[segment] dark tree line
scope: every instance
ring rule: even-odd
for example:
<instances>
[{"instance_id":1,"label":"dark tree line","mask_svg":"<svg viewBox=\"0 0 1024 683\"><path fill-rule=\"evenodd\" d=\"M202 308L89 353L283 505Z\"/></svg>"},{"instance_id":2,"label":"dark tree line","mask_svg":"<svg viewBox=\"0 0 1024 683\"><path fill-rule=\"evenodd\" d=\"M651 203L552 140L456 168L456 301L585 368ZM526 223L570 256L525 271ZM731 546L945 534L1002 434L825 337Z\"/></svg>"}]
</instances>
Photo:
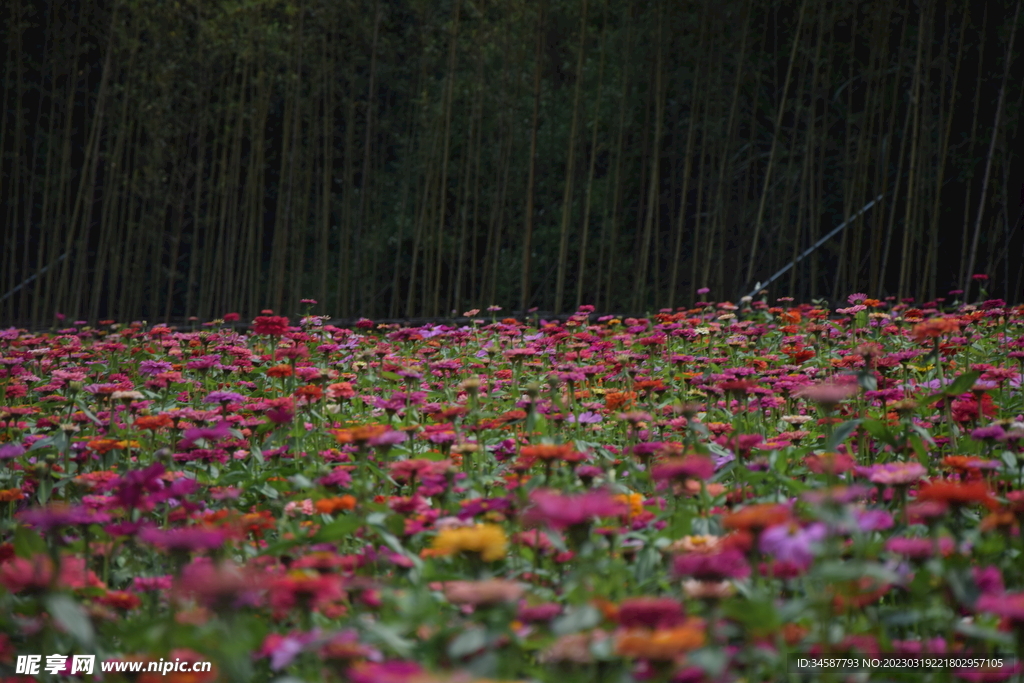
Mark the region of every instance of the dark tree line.
<instances>
[{"instance_id":1,"label":"dark tree line","mask_svg":"<svg viewBox=\"0 0 1024 683\"><path fill-rule=\"evenodd\" d=\"M863 2L792 0L3 0L0 10L2 60L0 322L47 325L56 310L74 318L157 319L297 310L300 298L314 298L335 317L435 316L496 303L510 309L566 310L580 303L635 313L693 302L703 286L720 298L737 298L787 265L794 266L770 286L771 295L838 298L854 291L927 300L965 286L974 272L988 274L988 294L1019 301L1024 269L1021 211L1022 0L870 0ZM849 225L804 260L798 255L845 221Z\"/></svg>"}]
</instances>

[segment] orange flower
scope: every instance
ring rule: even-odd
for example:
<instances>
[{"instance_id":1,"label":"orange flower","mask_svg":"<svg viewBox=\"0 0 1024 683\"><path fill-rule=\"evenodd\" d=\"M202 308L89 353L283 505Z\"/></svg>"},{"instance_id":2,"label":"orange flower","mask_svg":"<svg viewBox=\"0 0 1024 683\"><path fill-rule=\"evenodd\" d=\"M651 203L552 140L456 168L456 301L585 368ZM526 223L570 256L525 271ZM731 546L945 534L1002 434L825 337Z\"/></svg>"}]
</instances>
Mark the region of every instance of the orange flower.
<instances>
[{"instance_id":1,"label":"orange flower","mask_svg":"<svg viewBox=\"0 0 1024 683\"><path fill-rule=\"evenodd\" d=\"M724 517L722 521L723 526L728 529L759 531L771 526L790 521L790 511L785 505L777 504L756 504L747 506Z\"/></svg>"},{"instance_id":2,"label":"orange flower","mask_svg":"<svg viewBox=\"0 0 1024 683\"><path fill-rule=\"evenodd\" d=\"M276 524L272 512L265 510L252 512L242 515L239 521L245 532L253 535L257 537L261 536L263 531L275 528Z\"/></svg>"},{"instance_id":3,"label":"orange flower","mask_svg":"<svg viewBox=\"0 0 1024 683\"><path fill-rule=\"evenodd\" d=\"M992 510L998 508L998 503L984 481L975 481L964 483L943 480L930 482L920 489L917 494L917 501L934 501L955 507L973 504L981 504Z\"/></svg>"},{"instance_id":4,"label":"orange flower","mask_svg":"<svg viewBox=\"0 0 1024 683\"><path fill-rule=\"evenodd\" d=\"M628 493L614 496L615 501L623 504L628 507L628 518L632 519L640 515L644 512L644 496L639 493Z\"/></svg>"},{"instance_id":5,"label":"orange flower","mask_svg":"<svg viewBox=\"0 0 1024 683\"><path fill-rule=\"evenodd\" d=\"M706 640L703 621L691 618L684 624L673 628L652 630L644 628L633 628L617 633L615 645L617 654L624 657L652 660L673 660L680 655L703 646Z\"/></svg>"},{"instance_id":6,"label":"orange flower","mask_svg":"<svg viewBox=\"0 0 1024 683\"><path fill-rule=\"evenodd\" d=\"M636 396L636 392L611 392L605 395L605 406L610 411L618 410L632 403Z\"/></svg>"},{"instance_id":7,"label":"orange flower","mask_svg":"<svg viewBox=\"0 0 1024 683\"><path fill-rule=\"evenodd\" d=\"M279 378L289 377L293 375L293 370L291 366L287 364L281 364L270 367L266 371L266 375L270 377Z\"/></svg>"},{"instance_id":8,"label":"orange flower","mask_svg":"<svg viewBox=\"0 0 1024 683\"><path fill-rule=\"evenodd\" d=\"M135 419L134 425L137 429L155 431L173 426L173 420L169 415L163 414L148 416L141 416Z\"/></svg>"},{"instance_id":9,"label":"orange flower","mask_svg":"<svg viewBox=\"0 0 1024 683\"><path fill-rule=\"evenodd\" d=\"M779 316L781 321L786 324L796 324L800 322L802 318L801 313L797 310L791 310L781 313Z\"/></svg>"},{"instance_id":10,"label":"orange flower","mask_svg":"<svg viewBox=\"0 0 1024 683\"><path fill-rule=\"evenodd\" d=\"M959 331L959 323L955 318L942 317L938 317L919 323L914 326L912 333L914 340L920 342L937 338L947 333L954 333Z\"/></svg>"},{"instance_id":11,"label":"orange flower","mask_svg":"<svg viewBox=\"0 0 1024 683\"><path fill-rule=\"evenodd\" d=\"M25 497L20 488L0 489L0 503L4 503L13 502L21 500Z\"/></svg>"},{"instance_id":12,"label":"orange flower","mask_svg":"<svg viewBox=\"0 0 1024 683\"><path fill-rule=\"evenodd\" d=\"M102 456L110 451L120 447L118 441L114 439L102 438L97 439L93 439L87 442L87 448L96 452Z\"/></svg>"},{"instance_id":13,"label":"orange flower","mask_svg":"<svg viewBox=\"0 0 1024 683\"><path fill-rule=\"evenodd\" d=\"M340 497L327 498L319 500L315 503L315 508L319 513L332 514L340 511L349 510L353 510L356 506L356 500L354 496L349 495L345 495Z\"/></svg>"},{"instance_id":14,"label":"orange flower","mask_svg":"<svg viewBox=\"0 0 1024 683\"><path fill-rule=\"evenodd\" d=\"M323 397L324 393L323 388L313 384L300 387L294 392L294 396L298 399L301 405L305 405L319 401Z\"/></svg>"},{"instance_id":15,"label":"orange flower","mask_svg":"<svg viewBox=\"0 0 1024 683\"><path fill-rule=\"evenodd\" d=\"M584 455L575 451L571 444L556 445L550 444L538 444L540 445L524 446L521 450L521 455L524 460L529 461L540 460L546 462L556 461L577 462L584 459Z\"/></svg>"},{"instance_id":16,"label":"orange flower","mask_svg":"<svg viewBox=\"0 0 1024 683\"><path fill-rule=\"evenodd\" d=\"M386 425L378 424L372 425L365 425L353 428L333 430L333 434L338 442L343 444L348 443L365 443L388 432L390 428Z\"/></svg>"}]
</instances>

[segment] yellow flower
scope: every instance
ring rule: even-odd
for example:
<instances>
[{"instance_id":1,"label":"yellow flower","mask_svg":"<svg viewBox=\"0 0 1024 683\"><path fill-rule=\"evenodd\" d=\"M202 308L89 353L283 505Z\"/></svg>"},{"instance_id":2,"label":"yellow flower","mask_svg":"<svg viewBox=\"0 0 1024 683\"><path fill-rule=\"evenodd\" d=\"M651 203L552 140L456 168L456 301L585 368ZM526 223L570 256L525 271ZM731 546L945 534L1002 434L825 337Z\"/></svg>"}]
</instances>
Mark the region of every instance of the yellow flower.
<instances>
[{"instance_id":1,"label":"yellow flower","mask_svg":"<svg viewBox=\"0 0 1024 683\"><path fill-rule=\"evenodd\" d=\"M616 501L628 506L630 520L644 512L644 496L639 493L631 493L614 496Z\"/></svg>"},{"instance_id":2,"label":"yellow flower","mask_svg":"<svg viewBox=\"0 0 1024 683\"><path fill-rule=\"evenodd\" d=\"M492 524L478 524L470 527L452 528L443 528L434 539L432 547L435 555L451 555L463 552L471 552L478 553L483 560L489 562L504 558L508 545L508 539L502 527Z\"/></svg>"}]
</instances>

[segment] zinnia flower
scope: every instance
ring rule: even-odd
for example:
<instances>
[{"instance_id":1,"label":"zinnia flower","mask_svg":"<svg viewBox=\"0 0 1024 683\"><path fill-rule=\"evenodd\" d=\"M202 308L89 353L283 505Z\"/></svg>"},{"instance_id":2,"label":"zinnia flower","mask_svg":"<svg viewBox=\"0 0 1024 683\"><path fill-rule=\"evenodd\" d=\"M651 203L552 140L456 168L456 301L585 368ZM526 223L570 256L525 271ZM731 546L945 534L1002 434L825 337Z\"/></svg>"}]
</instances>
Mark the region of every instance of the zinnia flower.
<instances>
[{"instance_id":1,"label":"zinnia flower","mask_svg":"<svg viewBox=\"0 0 1024 683\"><path fill-rule=\"evenodd\" d=\"M671 598L641 597L624 600L618 607L617 618L620 625L626 628L646 627L651 628L671 628L683 622L684 614L682 606L675 600Z\"/></svg>"},{"instance_id":2,"label":"zinnia flower","mask_svg":"<svg viewBox=\"0 0 1024 683\"><path fill-rule=\"evenodd\" d=\"M490 562L504 558L508 544L507 536L501 527L493 524L479 524L468 527L442 529L434 539L432 549L435 554L446 556L464 552L477 553L483 561Z\"/></svg>"},{"instance_id":3,"label":"zinnia flower","mask_svg":"<svg viewBox=\"0 0 1024 683\"><path fill-rule=\"evenodd\" d=\"M673 563L673 570L675 575L681 577L687 576L704 581L721 581L727 579L744 578L750 574L750 567L742 553L736 549L729 548L713 553L690 553L676 557Z\"/></svg>"},{"instance_id":4,"label":"zinnia flower","mask_svg":"<svg viewBox=\"0 0 1024 683\"><path fill-rule=\"evenodd\" d=\"M871 469L868 477L873 483L887 485L908 485L922 480L927 474L927 469L918 462L892 462L876 465Z\"/></svg>"},{"instance_id":5,"label":"zinnia flower","mask_svg":"<svg viewBox=\"0 0 1024 683\"><path fill-rule=\"evenodd\" d=\"M777 562L790 563L805 570L810 566L814 557L814 547L826 537L826 526L820 523L815 523L803 528L793 523L777 525L767 529L760 535L759 546L761 551L774 557Z\"/></svg>"},{"instance_id":6,"label":"zinnia flower","mask_svg":"<svg viewBox=\"0 0 1024 683\"><path fill-rule=\"evenodd\" d=\"M253 333L259 335L263 335L279 337L287 332L289 325L289 318L282 316L257 316L253 322Z\"/></svg>"},{"instance_id":7,"label":"zinnia flower","mask_svg":"<svg viewBox=\"0 0 1024 683\"><path fill-rule=\"evenodd\" d=\"M615 643L615 650L618 655L629 658L664 661L676 659L681 654L702 647L706 640L703 622L697 619L690 619L684 624L673 628L652 630L644 628L629 629L616 634Z\"/></svg>"},{"instance_id":8,"label":"zinnia flower","mask_svg":"<svg viewBox=\"0 0 1024 683\"><path fill-rule=\"evenodd\" d=\"M535 490L530 497L532 505L523 516L523 521L528 525L539 525L544 524L555 529L563 529L588 523L598 517L617 517L629 512L628 506L618 500L608 491L599 490L573 495L567 495L551 490Z\"/></svg>"},{"instance_id":9,"label":"zinnia flower","mask_svg":"<svg viewBox=\"0 0 1024 683\"><path fill-rule=\"evenodd\" d=\"M454 604L464 604L477 606L498 604L504 602L515 602L519 600L525 591L524 586L516 582L500 579L491 579L479 581L454 581L444 582L443 591L447 599Z\"/></svg>"}]
</instances>

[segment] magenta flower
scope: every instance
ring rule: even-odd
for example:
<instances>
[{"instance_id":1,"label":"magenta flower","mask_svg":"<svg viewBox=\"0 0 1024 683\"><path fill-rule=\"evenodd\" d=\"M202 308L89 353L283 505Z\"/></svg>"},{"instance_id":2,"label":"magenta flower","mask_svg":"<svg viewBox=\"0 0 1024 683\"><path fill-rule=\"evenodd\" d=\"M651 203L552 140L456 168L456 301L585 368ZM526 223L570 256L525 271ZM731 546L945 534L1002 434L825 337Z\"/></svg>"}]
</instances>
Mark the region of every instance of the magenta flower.
<instances>
[{"instance_id":1,"label":"magenta flower","mask_svg":"<svg viewBox=\"0 0 1024 683\"><path fill-rule=\"evenodd\" d=\"M685 615L681 604L673 598L639 597L625 600L620 604L617 617L619 624L625 628L652 628L656 629L671 628L682 623Z\"/></svg>"},{"instance_id":2,"label":"magenta flower","mask_svg":"<svg viewBox=\"0 0 1024 683\"><path fill-rule=\"evenodd\" d=\"M367 662L355 665L348 670L348 676L351 683L412 683L424 673L421 666L413 662L397 661L389 661L387 662Z\"/></svg>"},{"instance_id":3,"label":"magenta flower","mask_svg":"<svg viewBox=\"0 0 1024 683\"><path fill-rule=\"evenodd\" d=\"M676 557L673 563L673 571L676 576L687 576L704 581L722 581L728 579L744 578L749 576L751 569L744 555L736 549L730 548L714 553L690 553L682 555Z\"/></svg>"},{"instance_id":4,"label":"magenta flower","mask_svg":"<svg viewBox=\"0 0 1024 683\"><path fill-rule=\"evenodd\" d=\"M60 527L94 524L103 524L111 521L111 515L83 506L72 506L54 505L50 507L25 510L17 515L19 520L46 533Z\"/></svg>"},{"instance_id":5,"label":"magenta flower","mask_svg":"<svg viewBox=\"0 0 1024 683\"><path fill-rule=\"evenodd\" d=\"M562 612L562 606L557 603L542 603L542 604L530 606L522 603L517 612L516 619L521 622L525 623L538 622L546 622L552 620Z\"/></svg>"},{"instance_id":6,"label":"magenta flower","mask_svg":"<svg viewBox=\"0 0 1024 683\"><path fill-rule=\"evenodd\" d=\"M994 613L1008 620L1017 628L1024 628L1024 593L991 593L980 596L975 606L976 611Z\"/></svg>"},{"instance_id":7,"label":"magenta flower","mask_svg":"<svg viewBox=\"0 0 1024 683\"><path fill-rule=\"evenodd\" d=\"M691 478L705 480L710 478L715 472L715 463L710 457L692 454L682 458L669 460L655 465L651 471L652 478L657 481L668 480L683 480Z\"/></svg>"},{"instance_id":8,"label":"magenta flower","mask_svg":"<svg viewBox=\"0 0 1024 683\"><path fill-rule=\"evenodd\" d=\"M187 449L192 447L198 440L202 439L211 442L220 440L230 436L230 423L226 421L222 421L211 427L195 427L187 429L178 445L180 448Z\"/></svg>"},{"instance_id":9,"label":"magenta flower","mask_svg":"<svg viewBox=\"0 0 1024 683\"><path fill-rule=\"evenodd\" d=\"M160 529L152 527L148 527L139 532L138 539L143 542L174 551L192 551L206 549L215 549L222 546L226 538L225 533L219 530L206 529L194 527L170 529Z\"/></svg>"},{"instance_id":10,"label":"magenta flower","mask_svg":"<svg viewBox=\"0 0 1024 683\"><path fill-rule=\"evenodd\" d=\"M536 526L546 525L554 529L563 529L588 523L597 517L612 517L624 514L628 511L627 506L615 500L612 494L605 490L599 490L573 495L567 495L556 491L543 489L534 491L530 497L532 505L523 515L524 524Z\"/></svg>"}]
</instances>

